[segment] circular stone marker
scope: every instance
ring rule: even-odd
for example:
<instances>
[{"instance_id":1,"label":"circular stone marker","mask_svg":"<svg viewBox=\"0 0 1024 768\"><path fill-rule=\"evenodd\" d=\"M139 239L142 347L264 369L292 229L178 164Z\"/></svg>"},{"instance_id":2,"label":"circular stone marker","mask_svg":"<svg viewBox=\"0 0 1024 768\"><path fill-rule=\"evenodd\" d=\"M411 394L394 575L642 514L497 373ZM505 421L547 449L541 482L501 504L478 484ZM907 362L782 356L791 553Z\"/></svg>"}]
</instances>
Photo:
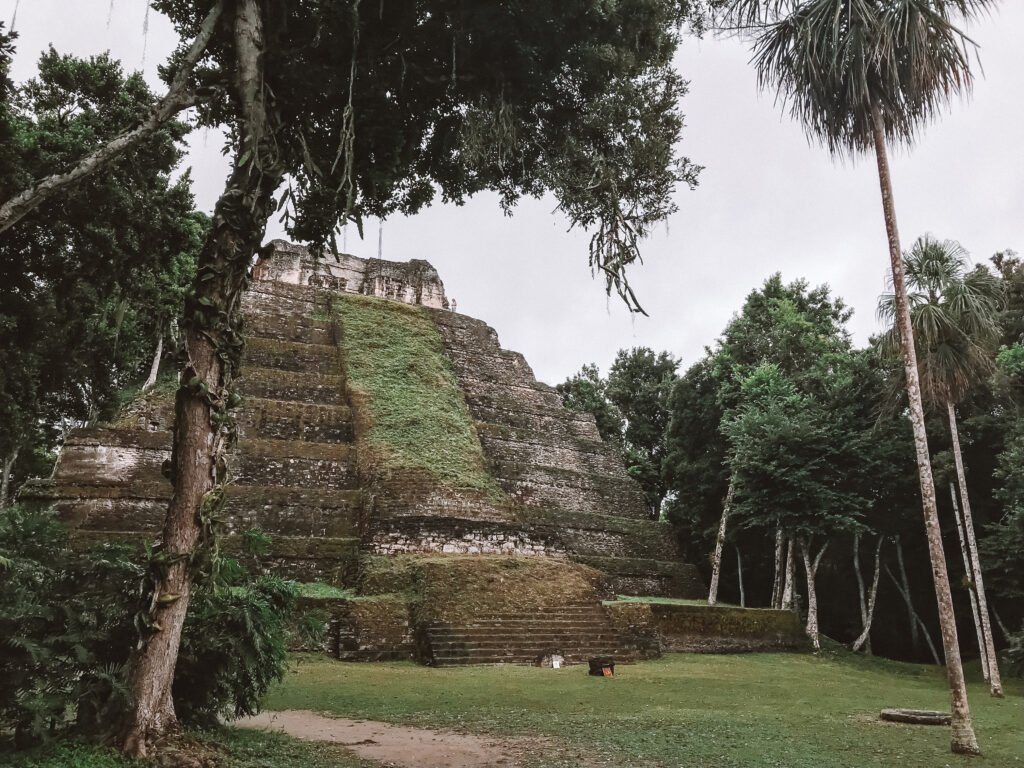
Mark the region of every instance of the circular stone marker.
<instances>
[{"instance_id":1,"label":"circular stone marker","mask_svg":"<svg viewBox=\"0 0 1024 768\"><path fill-rule=\"evenodd\" d=\"M931 725L950 725L952 716L947 712L928 710L906 709L883 709L880 714L881 720L908 724Z\"/></svg>"}]
</instances>

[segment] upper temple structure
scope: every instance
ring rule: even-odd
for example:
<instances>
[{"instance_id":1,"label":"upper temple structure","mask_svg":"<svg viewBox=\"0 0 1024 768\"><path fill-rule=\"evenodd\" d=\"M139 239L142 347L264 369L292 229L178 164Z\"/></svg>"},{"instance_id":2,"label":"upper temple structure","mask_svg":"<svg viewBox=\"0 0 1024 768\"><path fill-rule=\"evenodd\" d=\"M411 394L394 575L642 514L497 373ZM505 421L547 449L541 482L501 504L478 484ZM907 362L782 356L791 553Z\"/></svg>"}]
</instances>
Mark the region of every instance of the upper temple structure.
<instances>
[{"instance_id":1,"label":"upper temple structure","mask_svg":"<svg viewBox=\"0 0 1024 768\"><path fill-rule=\"evenodd\" d=\"M628 475L616 450L601 441L592 415L566 410L554 389L537 381L522 355L501 348L495 331L482 321L450 311L440 275L427 261L394 262L343 255L315 260L304 247L275 240L272 255L256 265L244 303L248 338L238 388L244 398L227 494L225 548L259 568L339 590L333 598L319 598L331 613L330 653L348 659L413 658L425 663L528 662L556 655L575 662L600 653L625 658L655 655L665 649L779 647L797 643L800 631L788 613L768 611L746 635L728 615L664 601L619 601L616 595L697 599L705 594L697 569L681 561L668 525L649 519L640 488ZM30 484L23 498L54 505L82 544L103 540L140 542L158 537L172 488L160 469L170 455L173 381L130 404L114 423L78 430L68 439L53 479ZM263 554L246 554L241 543L250 530L261 530L271 542Z\"/></svg>"}]
</instances>

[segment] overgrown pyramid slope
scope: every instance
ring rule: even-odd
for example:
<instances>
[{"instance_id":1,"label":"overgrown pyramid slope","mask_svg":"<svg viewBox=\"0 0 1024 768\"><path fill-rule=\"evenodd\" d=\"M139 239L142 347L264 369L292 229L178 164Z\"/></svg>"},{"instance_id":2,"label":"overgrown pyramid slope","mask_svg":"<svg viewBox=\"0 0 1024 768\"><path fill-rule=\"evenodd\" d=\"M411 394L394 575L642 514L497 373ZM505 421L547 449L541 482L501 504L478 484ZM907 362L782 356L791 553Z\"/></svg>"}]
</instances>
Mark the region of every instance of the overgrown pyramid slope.
<instances>
[{"instance_id":1,"label":"overgrown pyramid slope","mask_svg":"<svg viewBox=\"0 0 1024 768\"><path fill-rule=\"evenodd\" d=\"M566 411L554 389L537 382L522 355L501 349L495 331L480 321L451 311L437 272L424 260L400 263L346 256L316 263L303 248L277 240L272 257L258 265L244 301L248 338L239 386L244 398L238 447L231 459L226 548L238 550L247 531L262 530L271 540L260 565L302 581L331 584L352 596L333 602L331 651L342 658L418 658L427 662L523 661L555 651L573 661L598 652L634 655L657 651L616 628L600 601L615 594L696 597L704 590L695 568L680 561L668 529L646 518L642 495L614 452L600 440L592 416ZM171 490L160 469L170 454L171 385L132 403L116 423L76 431L67 442L53 480L32 485L27 495L55 505L81 542L115 539L141 541L158 535Z\"/></svg>"}]
</instances>

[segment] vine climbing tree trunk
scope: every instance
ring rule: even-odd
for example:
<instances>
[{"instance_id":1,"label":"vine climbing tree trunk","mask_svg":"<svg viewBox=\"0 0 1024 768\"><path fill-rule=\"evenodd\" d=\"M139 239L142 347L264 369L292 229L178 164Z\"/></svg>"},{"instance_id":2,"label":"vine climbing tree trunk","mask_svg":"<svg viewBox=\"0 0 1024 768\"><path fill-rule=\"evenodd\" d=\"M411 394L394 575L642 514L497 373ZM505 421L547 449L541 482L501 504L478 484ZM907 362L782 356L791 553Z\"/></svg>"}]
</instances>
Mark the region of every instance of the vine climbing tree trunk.
<instances>
[{"instance_id":1,"label":"vine climbing tree trunk","mask_svg":"<svg viewBox=\"0 0 1024 768\"><path fill-rule=\"evenodd\" d=\"M224 192L216 204L211 230L201 253L192 296L186 307L184 336L185 360L177 397L171 470L174 490L165 521L161 544L151 564L153 591L147 622L150 629L132 660L130 671L131 708L121 734L123 749L132 756L144 757L154 741L178 726L170 691L196 566L204 562L204 550L209 548L216 505L222 500L222 485L225 479L225 452L233 435L228 410L233 401L229 389L241 352L239 303L247 284L250 263L261 245L273 204L273 194L284 177L274 149L275 114L264 89L261 65L263 26L259 0L237 0L231 20L236 54L235 90L240 113L235 161Z\"/></svg>"},{"instance_id":2,"label":"vine climbing tree trunk","mask_svg":"<svg viewBox=\"0 0 1024 768\"><path fill-rule=\"evenodd\" d=\"M972 589L977 599L977 604L985 650L984 654L987 658L991 696L1003 697L1003 691L987 601L966 481L966 477L960 443L955 407L952 401L947 401L947 411L963 514L963 525L966 536L970 565L969 577L972 583Z\"/></svg>"},{"instance_id":3,"label":"vine climbing tree trunk","mask_svg":"<svg viewBox=\"0 0 1024 768\"><path fill-rule=\"evenodd\" d=\"M714 606L717 602L718 590L721 571L722 558L727 528L727 523L730 512L734 494L734 480L730 479L728 491L723 504L723 510L717 537L712 563L712 572L709 589L708 606Z\"/></svg>"},{"instance_id":4,"label":"vine climbing tree trunk","mask_svg":"<svg viewBox=\"0 0 1024 768\"><path fill-rule=\"evenodd\" d=\"M913 431L926 532L951 697L951 751L962 754L979 754L980 750L972 723L960 653L951 590L947 572L930 458L910 310L906 289L903 260L898 231L881 107L877 102L872 108L872 130L889 251L896 311L895 321L902 351L910 418Z\"/></svg>"}]
</instances>

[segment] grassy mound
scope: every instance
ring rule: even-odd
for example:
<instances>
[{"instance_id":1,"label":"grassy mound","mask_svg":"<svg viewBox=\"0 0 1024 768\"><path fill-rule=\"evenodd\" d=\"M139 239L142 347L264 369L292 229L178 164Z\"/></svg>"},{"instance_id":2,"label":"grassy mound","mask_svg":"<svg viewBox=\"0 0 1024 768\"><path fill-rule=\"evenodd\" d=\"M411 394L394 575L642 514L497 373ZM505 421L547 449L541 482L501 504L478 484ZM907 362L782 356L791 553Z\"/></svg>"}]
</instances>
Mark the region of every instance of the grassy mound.
<instances>
[{"instance_id":1,"label":"grassy mound","mask_svg":"<svg viewBox=\"0 0 1024 768\"><path fill-rule=\"evenodd\" d=\"M971 707L984 757L978 761L949 754L949 728L890 724L879 721L879 710L892 706L949 710L949 694L941 668L881 661L846 653L818 656L790 654L712 655L673 654L655 661L617 667L615 678L589 678L585 665L556 670L513 666L431 669L404 663L353 665L309 658L268 697L267 709L311 709L326 713L422 726L453 728L479 734L546 736L570 747L581 759L566 764L552 755L535 764L539 768L597 765L607 768L684 766L691 768L919 768L982 766L1005 768L1024 764L1024 681L1008 680L1005 700L992 699L975 667L970 682Z\"/></svg>"},{"instance_id":2,"label":"grassy mound","mask_svg":"<svg viewBox=\"0 0 1024 768\"><path fill-rule=\"evenodd\" d=\"M337 297L332 309L341 323L343 353L348 384L354 400L370 418L361 430L360 463L367 449L380 470L409 470L423 472L447 488L473 490L501 499L501 489L488 472L480 442L457 379L444 352L443 341L428 314L421 307L364 296L346 295Z\"/></svg>"}]
</instances>

